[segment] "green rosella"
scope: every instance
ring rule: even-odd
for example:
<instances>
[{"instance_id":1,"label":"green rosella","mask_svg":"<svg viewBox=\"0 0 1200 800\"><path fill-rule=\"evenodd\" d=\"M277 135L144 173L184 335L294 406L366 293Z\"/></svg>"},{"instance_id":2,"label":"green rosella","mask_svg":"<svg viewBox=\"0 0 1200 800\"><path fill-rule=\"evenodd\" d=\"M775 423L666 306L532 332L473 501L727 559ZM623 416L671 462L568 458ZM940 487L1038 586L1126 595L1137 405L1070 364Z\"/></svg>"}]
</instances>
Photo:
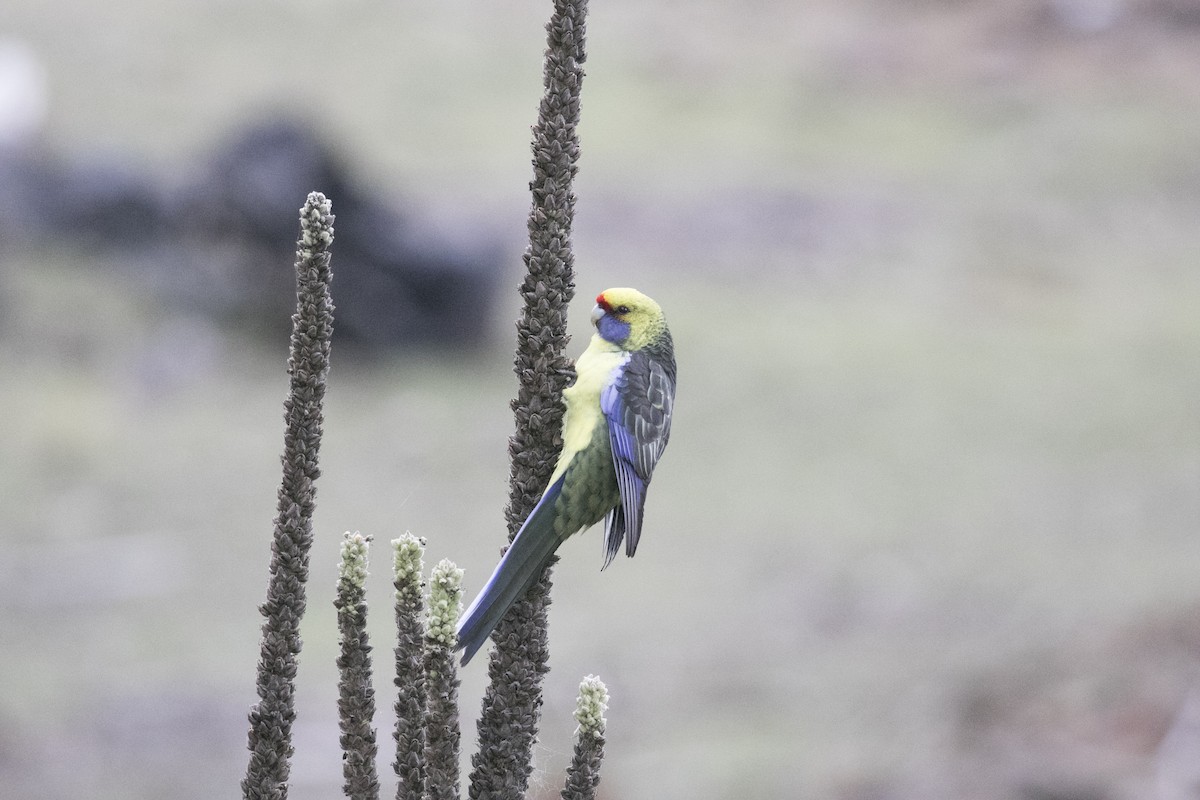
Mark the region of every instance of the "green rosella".
<instances>
[{"instance_id":1,"label":"green rosella","mask_svg":"<svg viewBox=\"0 0 1200 800\"><path fill-rule=\"evenodd\" d=\"M458 637L464 664L478 651L511 606L537 579L561 543L577 532L605 519L603 570L612 561L624 540L626 554L633 557L641 533L646 492L655 466L668 442L676 383L676 369L672 339L659 304L632 288L614 288L599 294L590 318L597 331L576 363L576 380L563 392L566 408L562 432L562 451L547 488L485 585L459 622Z\"/></svg>"}]
</instances>

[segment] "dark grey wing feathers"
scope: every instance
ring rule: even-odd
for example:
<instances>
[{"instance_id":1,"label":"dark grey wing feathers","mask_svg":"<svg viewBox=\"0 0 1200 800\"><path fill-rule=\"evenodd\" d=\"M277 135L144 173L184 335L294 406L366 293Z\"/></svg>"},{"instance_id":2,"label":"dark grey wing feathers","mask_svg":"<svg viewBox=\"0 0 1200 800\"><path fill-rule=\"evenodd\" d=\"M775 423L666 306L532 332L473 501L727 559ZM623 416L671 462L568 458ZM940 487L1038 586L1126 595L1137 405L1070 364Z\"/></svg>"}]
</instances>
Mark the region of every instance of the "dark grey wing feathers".
<instances>
[{"instance_id":1,"label":"dark grey wing feathers","mask_svg":"<svg viewBox=\"0 0 1200 800\"><path fill-rule=\"evenodd\" d=\"M601 395L601 406L609 425L610 442L621 500L621 506L606 518L605 546L607 567L624 538L628 557L634 554L640 537L646 491L656 465L669 439L675 389L675 364L668 351L665 358L657 358L648 351L639 351L631 354L617 377Z\"/></svg>"}]
</instances>

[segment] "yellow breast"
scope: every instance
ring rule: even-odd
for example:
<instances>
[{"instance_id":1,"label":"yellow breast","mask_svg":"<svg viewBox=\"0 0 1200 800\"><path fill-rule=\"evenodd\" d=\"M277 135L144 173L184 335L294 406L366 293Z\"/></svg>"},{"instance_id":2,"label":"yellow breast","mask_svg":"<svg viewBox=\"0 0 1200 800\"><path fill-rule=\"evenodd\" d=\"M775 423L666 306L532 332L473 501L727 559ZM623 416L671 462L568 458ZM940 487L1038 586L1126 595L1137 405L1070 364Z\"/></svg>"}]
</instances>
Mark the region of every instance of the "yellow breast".
<instances>
[{"instance_id":1,"label":"yellow breast","mask_svg":"<svg viewBox=\"0 0 1200 800\"><path fill-rule=\"evenodd\" d=\"M549 482L550 486L562 475L573 458L591 442L596 426L605 423L600 406L600 395L611 379L615 370L627 361L631 355L605 340L597 334L592 337L588 347L576 362L576 381L563 392L566 408L562 434L563 448L554 472Z\"/></svg>"}]
</instances>

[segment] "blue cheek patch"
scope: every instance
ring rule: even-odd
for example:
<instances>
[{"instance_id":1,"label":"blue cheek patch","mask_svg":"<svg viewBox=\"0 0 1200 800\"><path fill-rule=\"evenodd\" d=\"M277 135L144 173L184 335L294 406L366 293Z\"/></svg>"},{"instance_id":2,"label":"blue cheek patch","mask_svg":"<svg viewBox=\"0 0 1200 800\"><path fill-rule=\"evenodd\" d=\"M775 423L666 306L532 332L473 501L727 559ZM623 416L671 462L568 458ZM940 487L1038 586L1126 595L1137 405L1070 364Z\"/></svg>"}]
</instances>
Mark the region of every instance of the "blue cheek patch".
<instances>
[{"instance_id":1,"label":"blue cheek patch","mask_svg":"<svg viewBox=\"0 0 1200 800\"><path fill-rule=\"evenodd\" d=\"M623 322L606 313L599 321L598 326L598 331L601 337L610 342L618 345L629 337L631 325L627 322Z\"/></svg>"}]
</instances>

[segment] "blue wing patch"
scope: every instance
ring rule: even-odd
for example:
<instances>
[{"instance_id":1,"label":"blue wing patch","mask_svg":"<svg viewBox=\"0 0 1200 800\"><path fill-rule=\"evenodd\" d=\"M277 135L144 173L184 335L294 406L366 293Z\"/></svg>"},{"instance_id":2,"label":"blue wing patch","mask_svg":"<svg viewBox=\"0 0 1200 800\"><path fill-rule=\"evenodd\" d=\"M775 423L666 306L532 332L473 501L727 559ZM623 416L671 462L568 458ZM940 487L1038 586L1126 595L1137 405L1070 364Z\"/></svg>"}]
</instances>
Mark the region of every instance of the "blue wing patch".
<instances>
[{"instance_id":1,"label":"blue wing patch","mask_svg":"<svg viewBox=\"0 0 1200 800\"><path fill-rule=\"evenodd\" d=\"M610 444L621 501L605 518L605 567L612 561L624 540L627 555L633 557L640 537L646 493L653 471L669 439L675 389L674 371L640 350L632 354L628 361L618 369L615 378L601 393L601 407L608 424Z\"/></svg>"}]
</instances>

